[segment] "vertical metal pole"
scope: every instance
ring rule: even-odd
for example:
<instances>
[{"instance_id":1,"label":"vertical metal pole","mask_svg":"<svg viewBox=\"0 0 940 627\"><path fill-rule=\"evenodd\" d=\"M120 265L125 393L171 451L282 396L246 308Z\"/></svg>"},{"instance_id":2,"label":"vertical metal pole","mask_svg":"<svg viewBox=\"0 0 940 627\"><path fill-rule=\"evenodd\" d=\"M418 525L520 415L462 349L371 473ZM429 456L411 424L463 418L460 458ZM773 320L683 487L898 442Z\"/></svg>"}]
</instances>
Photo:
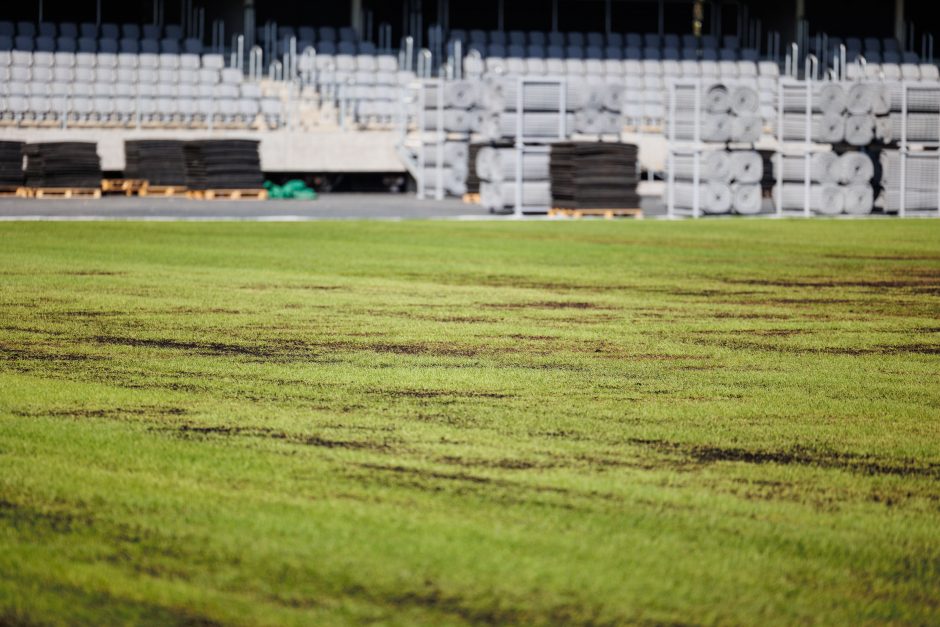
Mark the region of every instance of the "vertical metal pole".
<instances>
[{"instance_id":1,"label":"vertical metal pole","mask_svg":"<svg viewBox=\"0 0 940 627\"><path fill-rule=\"evenodd\" d=\"M425 166L426 162L425 151L425 137L426 115L425 111L426 101L426 82L419 79L418 83L419 89L418 106L419 104L418 117L418 133L419 139L418 170L419 176L417 184L417 199L424 199L426 194L425 181Z\"/></svg>"},{"instance_id":2,"label":"vertical metal pole","mask_svg":"<svg viewBox=\"0 0 940 627\"><path fill-rule=\"evenodd\" d=\"M693 217L698 219L701 215L700 196L700 174L699 163L701 152L701 131L700 127L701 121L701 81L697 78L694 84L695 93L694 96L694 141L692 153L693 155Z\"/></svg>"},{"instance_id":3,"label":"vertical metal pole","mask_svg":"<svg viewBox=\"0 0 940 627\"><path fill-rule=\"evenodd\" d=\"M102 20L102 13L101 0L96 0L96 26L100 27ZM42 0L40 0L40 6L42 6ZM41 15L40 18L41 21Z\"/></svg>"},{"instance_id":4,"label":"vertical metal pole","mask_svg":"<svg viewBox=\"0 0 940 627\"><path fill-rule=\"evenodd\" d=\"M558 32L559 24L559 19L558 0L552 0L552 32Z\"/></svg>"},{"instance_id":5,"label":"vertical metal pole","mask_svg":"<svg viewBox=\"0 0 940 627\"><path fill-rule=\"evenodd\" d=\"M505 31L505 0L497 0L498 4L497 8L498 12L497 17L497 30L501 32Z\"/></svg>"},{"instance_id":6,"label":"vertical metal pole","mask_svg":"<svg viewBox=\"0 0 940 627\"><path fill-rule=\"evenodd\" d=\"M667 179L667 214L670 219L675 217L675 165L674 152L675 148L676 88L676 84L670 80L668 87L669 106L668 117L669 128L668 131L668 141L667 164L668 168Z\"/></svg>"},{"instance_id":7,"label":"vertical metal pole","mask_svg":"<svg viewBox=\"0 0 940 627\"><path fill-rule=\"evenodd\" d=\"M899 186L899 217L904 218L906 214L906 165L908 148L907 141L908 94L908 83L903 81L901 87L902 92L901 113L901 136L899 148L900 165Z\"/></svg>"},{"instance_id":8,"label":"vertical metal pole","mask_svg":"<svg viewBox=\"0 0 940 627\"><path fill-rule=\"evenodd\" d=\"M516 150L515 187L515 197L514 216L520 219L523 215L522 209L523 205L523 182L522 178L523 174L524 130L523 120L524 102L523 92L526 82L525 78L521 77L517 79L516 110L516 139L515 146Z\"/></svg>"},{"instance_id":9,"label":"vertical metal pole","mask_svg":"<svg viewBox=\"0 0 940 627\"><path fill-rule=\"evenodd\" d=\"M436 148L437 166L436 172L437 186L435 197L438 200L443 200L444 196L443 182L444 162L444 144L445 140L443 116L444 108L444 78L439 78L436 83L437 87L437 100L436 104L437 124L437 144Z\"/></svg>"},{"instance_id":10,"label":"vertical metal pole","mask_svg":"<svg viewBox=\"0 0 940 627\"><path fill-rule=\"evenodd\" d=\"M783 156L785 145L783 127L783 101L784 85L782 77L778 77L777 121L777 139L778 143L776 180L777 186L776 193L777 201L776 214L781 217L783 213L782 192L783 176L782 172L783 166Z\"/></svg>"},{"instance_id":11,"label":"vertical metal pole","mask_svg":"<svg viewBox=\"0 0 940 627\"><path fill-rule=\"evenodd\" d=\"M811 217L810 203L811 199L811 187L810 183L811 173L811 164L810 157L812 133L812 82L808 71L804 79L805 91L805 132L804 155L804 217Z\"/></svg>"},{"instance_id":12,"label":"vertical metal pole","mask_svg":"<svg viewBox=\"0 0 940 627\"><path fill-rule=\"evenodd\" d=\"M612 31L612 0L605 0L605 34L610 35Z\"/></svg>"},{"instance_id":13,"label":"vertical metal pole","mask_svg":"<svg viewBox=\"0 0 940 627\"><path fill-rule=\"evenodd\" d=\"M905 37L906 33L905 24L905 4L904 0L895 0L894 34L903 50L906 44Z\"/></svg>"}]
</instances>

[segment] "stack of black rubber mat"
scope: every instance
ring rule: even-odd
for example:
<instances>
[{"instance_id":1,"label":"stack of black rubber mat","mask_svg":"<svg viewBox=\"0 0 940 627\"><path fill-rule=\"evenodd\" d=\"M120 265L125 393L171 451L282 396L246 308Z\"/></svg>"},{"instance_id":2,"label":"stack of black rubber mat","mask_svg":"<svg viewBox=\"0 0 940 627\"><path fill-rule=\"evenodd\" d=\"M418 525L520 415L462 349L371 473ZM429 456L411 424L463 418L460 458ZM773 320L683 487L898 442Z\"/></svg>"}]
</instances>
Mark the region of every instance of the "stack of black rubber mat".
<instances>
[{"instance_id":1,"label":"stack of black rubber mat","mask_svg":"<svg viewBox=\"0 0 940 627\"><path fill-rule=\"evenodd\" d=\"M147 180L150 185L159 186L186 186L187 179L186 159L184 152L185 142L172 140L127 140L125 144L125 165L124 176L128 179L140 179Z\"/></svg>"},{"instance_id":2,"label":"stack of black rubber mat","mask_svg":"<svg viewBox=\"0 0 940 627\"><path fill-rule=\"evenodd\" d=\"M0 187L17 187L22 186L24 182L23 161L23 151L24 143L13 141L0 141Z\"/></svg>"},{"instance_id":3,"label":"stack of black rubber mat","mask_svg":"<svg viewBox=\"0 0 940 627\"><path fill-rule=\"evenodd\" d=\"M26 182L29 187L40 188L68 188L97 189L101 187L102 172L96 144L92 142L45 142L25 144L26 162Z\"/></svg>"},{"instance_id":4,"label":"stack of black rubber mat","mask_svg":"<svg viewBox=\"0 0 940 627\"><path fill-rule=\"evenodd\" d=\"M187 186L191 189L261 189L264 182L258 148L260 143L255 140L203 140L187 142L185 147L186 173Z\"/></svg>"},{"instance_id":5,"label":"stack of black rubber mat","mask_svg":"<svg viewBox=\"0 0 940 627\"><path fill-rule=\"evenodd\" d=\"M601 208L610 209L639 207L640 199L637 193L638 175L636 166L638 154L637 146L630 144L590 142L563 142L552 144L549 163L551 185L552 205L559 208Z\"/></svg>"}]
</instances>

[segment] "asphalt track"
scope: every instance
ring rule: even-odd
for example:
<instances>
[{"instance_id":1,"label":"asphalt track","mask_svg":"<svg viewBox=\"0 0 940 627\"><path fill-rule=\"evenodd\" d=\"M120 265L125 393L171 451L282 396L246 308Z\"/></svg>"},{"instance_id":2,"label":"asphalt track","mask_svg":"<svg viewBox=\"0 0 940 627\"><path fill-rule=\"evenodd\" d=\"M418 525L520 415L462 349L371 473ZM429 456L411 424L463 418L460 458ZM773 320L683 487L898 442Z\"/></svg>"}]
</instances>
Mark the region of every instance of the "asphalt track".
<instances>
[{"instance_id":1,"label":"asphalt track","mask_svg":"<svg viewBox=\"0 0 940 627\"><path fill-rule=\"evenodd\" d=\"M34 199L0 198L0 220L152 220L156 221L195 220L293 221L351 219L401 220L416 219L506 219L512 216L495 216L482 207L455 199L435 200L418 200L411 194L337 194L322 195L316 201L288 201L220 200L206 201L170 198L106 197L97 200L85 199ZM644 199L643 206L645 214L651 216L664 214L659 198Z\"/></svg>"}]
</instances>

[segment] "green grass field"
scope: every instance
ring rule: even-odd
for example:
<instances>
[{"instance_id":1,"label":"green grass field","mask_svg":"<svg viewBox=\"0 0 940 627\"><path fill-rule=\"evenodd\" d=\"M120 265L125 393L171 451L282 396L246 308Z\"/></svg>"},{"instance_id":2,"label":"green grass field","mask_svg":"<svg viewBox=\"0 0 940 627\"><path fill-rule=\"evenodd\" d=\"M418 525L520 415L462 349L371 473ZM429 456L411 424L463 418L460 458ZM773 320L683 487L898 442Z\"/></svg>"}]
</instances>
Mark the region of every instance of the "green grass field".
<instances>
[{"instance_id":1,"label":"green grass field","mask_svg":"<svg viewBox=\"0 0 940 627\"><path fill-rule=\"evenodd\" d=\"M0 623L403 624L525 623L936 624L940 621L940 221L718 221L695 222L461 223L454 222L257 224L5 223L0 230Z\"/></svg>"}]
</instances>

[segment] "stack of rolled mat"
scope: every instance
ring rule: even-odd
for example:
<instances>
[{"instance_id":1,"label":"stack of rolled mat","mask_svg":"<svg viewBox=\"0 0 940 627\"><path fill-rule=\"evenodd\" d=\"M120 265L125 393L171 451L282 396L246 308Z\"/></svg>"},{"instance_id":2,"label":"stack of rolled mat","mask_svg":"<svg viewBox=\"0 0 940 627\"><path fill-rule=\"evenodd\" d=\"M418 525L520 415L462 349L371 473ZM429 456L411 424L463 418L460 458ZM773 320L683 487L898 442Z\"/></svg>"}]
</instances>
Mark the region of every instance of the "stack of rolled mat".
<instances>
[{"instance_id":1,"label":"stack of rolled mat","mask_svg":"<svg viewBox=\"0 0 940 627\"><path fill-rule=\"evenodd\" d=\"M841 155L831 151L813 153L803 156L780 155L773 163L780 164L782 183L779 196L776 187L773 194L774 201L784 210L804 210L806 198L805 182L808 170L810 208L813 212L826 215L845 213L859 215L871 213L874 205L874 190L872 186L875 170L872 160L866 153L857 151L847 152Z\"/></svg>"},{"instance_id":2,"label":"stack of rolled mat","mask_svg":"<svg viewBox=\"0 0 940 627\"><path fill-rule=\"evenodd\" d=\"M550 158L551 195L553 207L574 209L585 208L617 209L639 207L640 200L637 190L638 178L637 167L638 147L632 144L589 142L559 142L551 145Z\"/></svg>"},{"instance_id":3,"label":"stack of rolled mat","mask_svg":"<svg viewBox=\"0 0 940 627\"><path fill-rule=\"evenodd\" d=\"M907 90L907 118L906 139L910 142L937 142L940 136L940 85L931 85L919 84ZM890 111L887 122L878 131L883 134L882 140L886 143L900 141L902 133L902 103L903 92L902 84L897 82L888 84Z\"/></svg>"},{"instance_id":4,"label":"stack of rolled mat","mask_svg":"<svg viewBox=\"0 0 940 627\"><path fill-rule=\"evenodd\" d=\"M843 142L852 146L865 146L877 139L884 139L890 105L890 94L885 84L860 82L845 86L837 83L813 83L809 106L810 122L810 141L837 144ZM783 92L783 127L777 131L787 141L806 141L807 85L803 85L785 88Z\"/></svg>"},{"instance_id":5,"label":"stack of rolled mat","mask_svg":"<svg viewBox=\"0 0 940 627\"><path fill-rule=\"evenodd\" d=\"M733 151L713 150L699 153L699 179L698 198L700 211L707 214L720 214L734 212L746 215L758 214L761 210L762 200L761 182L764 176L764 161L759 152L747 150ZM674 206L681 209L693 209L696 191L694 174L696 158L693 154L678 154L672 156Z\"/></svg>"},{"instance_id":6,"label":"stack of rolled mat","mask_svg":"<svg viewBox=\"0 0 940 627\"><path fill-rule=\"evenodd\" d=\"M502 146L484 146L477 151L475 162L476 173L480 180L480 204L492 211L500 211L515 206L518 151L514 148ZM545 153L523 152L522 157L522 205L530 207L548 207L551 199L549 177L549 155Z\"/></svg>"},{"instance_id":7,"label":"stack of rolled mat","mask_svg":"<svg viewBox=\"0 0 940 627\"><path fill-rule=\"evenodd\" d=\"M0 141L0 187L18 187L24 184L23 155L24 143L15 141Z\"/></svg>"},{"instance_id":8,"label":"stack of rolled mat","mask_svg":"<svg viewBox=\"0 0 940 627\"><path fill-rule=\"evenodd\" d=\"M150 185L159 186L186 186L186 159L184 149L185 142L173 140L126 140L125 145L125 162L124 177L130 179L140 179L147 180Z\"/></svg>"},{"instance_id":9,"label":"stack of rolled mat","mask_svg":"<svg viewBox=\"0 0 940 627\"><path fill-rule=\"evenodd\" d=\"M25 144L26 162L26 182L28 187L43 188L100 189L102 177L100 161L95 142L44 142Z\"/></svg>"},{"instance_id":10,"label":"stack of rolled mat","mask_svg":"<svg viewBox=\"0 0 940 627\"><path fill-rule=\"evenodd\" d=\"M878 154L877 182L879 190L875 205L886 212L897 212L900 208L900 191L903 184L905 191L905 210L938 210L938 194L940 182L940 151L909 151L905 166L905 175L903 181L901 175L901 152L896 149L885 149Z\"/></svg>"},{"instance_id":11,"label":"stack of rolled mat","mask_svg":"<svg viewBox=\"0 0 940 627\"><path fill-rule=\"evenodd\" d=\"M258 149L259 144L258 140L200 140L187 142L184 148L186 160L186 174L187 186L191 189L261 189L264 182Z\"/></svg>"},{"instance_id":12,"label":"stack of rolled mat","mask_svg":"<svg viewBox=\"0 0 940 627\"><path fill-rule=\"evenodd\" d=\"M700 141L720 143L730 142L747 143L754 143L759 140L763 129L763 124L759 112L760 103L758 91L751 86L744 84L736 85L714 84L702 90L700 103L698 131ZM695 92L693 88L677 87L675 93L675 140L695 140L696 125L695 120ZM671 137L672 129L667 127L666 134Z\"/></svg>"},{"instance_id":13,"label":"stack of rolled mat","mask_svg":"<svg viewBox=\"0 0 940 627\"><path fill-rule=\"evenodd\" d=\"M479 109L480 95L480 81L457 80L440 83L427 83L422 86L424 93L424 130L429 131L439 130L464 133L478 131L481 119L481 113Z\"/></svg>"},{"instance_id":14,"label":"stack of rolled mat","mask_svg":"<svg viewBox=\"0 0 940 627\"><path fill-rule=\"evenodd\" d=\"M467 141L448 141L440 144L430 143L424 145L424 183L426 192L432 193L441 185L446 195L461 196L467 192L466 180L468 175L468 161L469 149Z\"/></svg>"}]
</instances>

